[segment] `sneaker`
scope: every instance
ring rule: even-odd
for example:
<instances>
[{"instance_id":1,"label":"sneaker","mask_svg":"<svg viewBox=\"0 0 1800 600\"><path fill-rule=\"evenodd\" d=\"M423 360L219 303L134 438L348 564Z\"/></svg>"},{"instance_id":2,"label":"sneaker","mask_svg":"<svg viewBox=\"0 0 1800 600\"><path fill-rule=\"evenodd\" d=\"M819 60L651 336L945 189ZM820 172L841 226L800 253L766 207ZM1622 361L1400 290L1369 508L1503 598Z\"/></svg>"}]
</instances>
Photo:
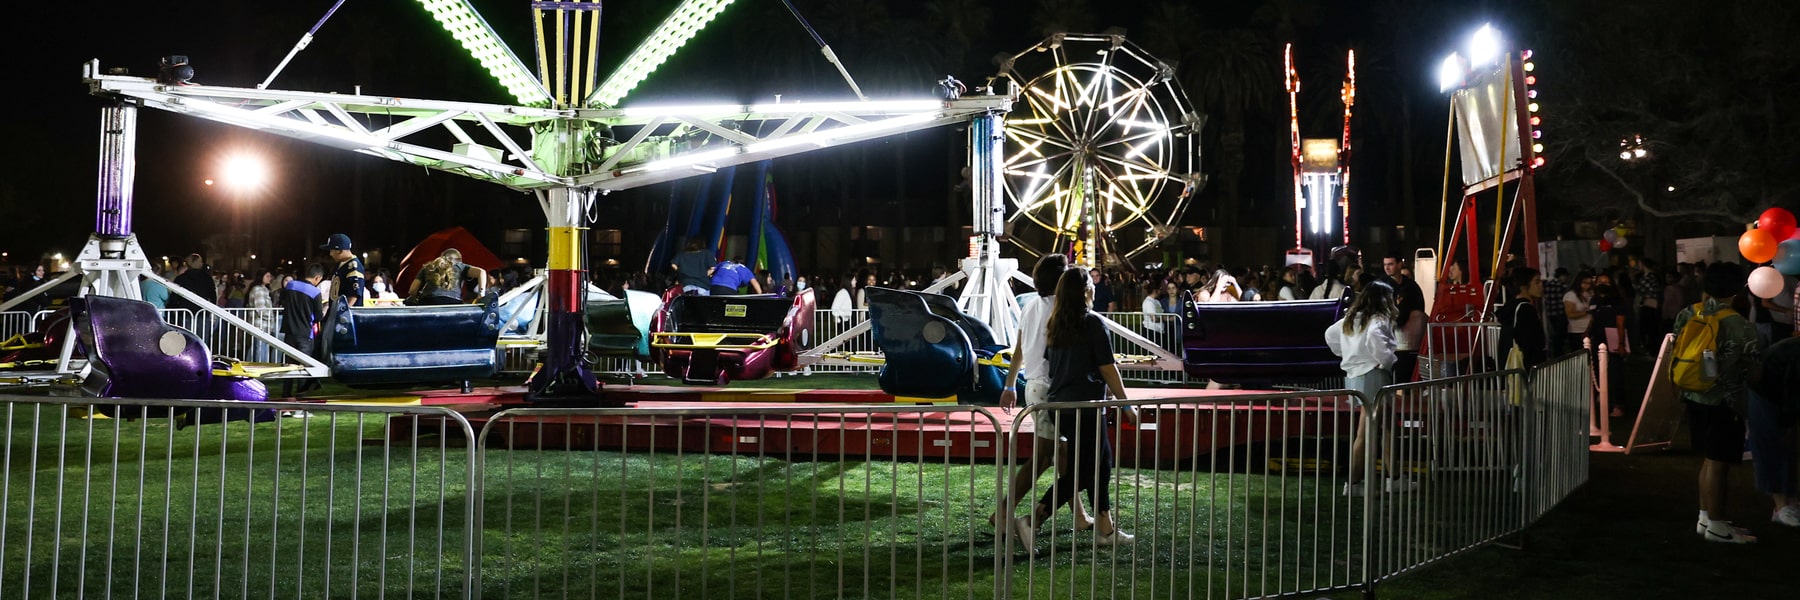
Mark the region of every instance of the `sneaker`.
<instances>
[{"instance_id":1,"label":"sneaker","mask_svg":"<svg viewBox=\"0 0 1800 600\"><path fill-rule=\"evenodd\" d=\"M1696 524L1695 533L1698 535L1704 535L1707 529L1708 525L1707 521L1703 520L1699 520ZM1718 522L1731 527L1734 532L1748 535L1749 531L1747 529L1733 525L1730 521L1720 521Z\"/></svg>"},{"instance_id":2,"label":"sneaker","mask_svg":"<svg viewBox=\"0 0 1800 600\"><path fill-rule=\"evenodd\" d=\"M1716 543L1747 544L1756 543L1758 539L1746 530L1735 527L1724 521L1713 520L1704 530L1703 534L1706 541Z\"/></svg>"},{"instance_id":3,"label":"sneaker","mask_svg":"<svg viewBox=\"0 0 1800 600\"><path fill-rule=\"evenodd\" d=\"M1361 497L1365 495L1365 487L1363 483L1358 482L1356 483L1346 483L1344 487L1343 495L1349 497Z\"/></svg>"},{"instance_id":4,"label":"sneaker","mask_svg":"<svg viewBox=\"0 0 1800 600\"><path fill-rule=\"evenodd\" d=\"M1789 504L1773 514L1771 520L1772 522L1791 527L1800 527L1800 504Z\"/></svg>"},{"instance_id":5,"label":"sneaker","mask_svg":"<svg viewBox=\"0 0 1800 600\"><path fill-rule=\"evenodd\" d=\"M1416 482L1405 479L1387 479L1385 483L1384 489L1386 493L1409 493L1417 490L1418 486Z\"/></svg>"},{"instance_id":6,"label":"sneaker","mask_svg":"<svg viewBox=\"0 0 1800 600\"><path fill-rule=\"evenodd\" d=\"M1012 532L1025 550L1030 553L1035 547L1035 529L1032 525L1030 516L1018 517L1012 520Z\"/></svg>"},{"instance_id":7,"label":"sneaker","mask_svg":"<svg viewBox=\"0 0 1800 600\"><path fill-rule=\"evenodd\" d=\"M1095 544L1101 546L1115 546L1130 545L1135 543L1135 536L1115 528L1115 530L1109 534L1096 535L1095 540Z\"/></svg>"}]
</instances>

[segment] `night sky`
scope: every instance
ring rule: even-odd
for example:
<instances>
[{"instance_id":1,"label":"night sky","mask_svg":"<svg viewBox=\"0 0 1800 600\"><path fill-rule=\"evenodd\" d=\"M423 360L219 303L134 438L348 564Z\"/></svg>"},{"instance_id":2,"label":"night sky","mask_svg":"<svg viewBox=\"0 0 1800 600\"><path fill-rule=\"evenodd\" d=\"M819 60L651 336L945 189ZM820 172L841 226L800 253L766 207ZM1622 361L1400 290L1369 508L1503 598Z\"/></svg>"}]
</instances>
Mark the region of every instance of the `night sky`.
<instances>
[{"instance_id":1,"label":"night sky","mask_svg":"<svg viewBox=\"0 0 1800 600\"><path fill-rule=\"evenodd\" d=\"M107 2L23 3L12 8L8 55L24 74L6 96L6 161L0 184L1 249L18 258L78 249L92 229L101 99L88 94L79 77L82 62L98 57L103 67L127 67L135 75L153 76L159 55L189 54L201 83L254 87L332 3L326 0L286 2ZM140 112L136 229L152 255L201 251L203 238L231 228L234 216L254 223L257 242L280 258L299 257L334 231L360 231L367 245L403 250L443 226L542 228L542 220L530 197L493 185L150 109ZM271 87L297 90L350 92L359 83L365 93L506 104L508 97L414 1L349 0ZM805 32L777 0L740 0L628 99L626 104L764 99L775 93L819 99L851 97L842 82L819 56ZM1302 102L1310 137L1331 137L1342 48L1396 33L1377 28L1367 14L1369 2L1324 2L1299 43L1302 76L1315 83ZM1288 176L1285 123L1272 116L1247 124L1245 194L1279 200ZM985 57L1022 50L1043 37L1029 28L1030 1L994 1L991 34L978 41L957 77L976 82L994 71ZM1387 65L1395 89L1363 88L1362 97L1411 94L1423 131L1442 131L1443 107L1431 75L1442 51ZM216 175L218 158L240 147L269 155L278 180L264 196L242 201L199 182ZM609 2L604 22L601 65L620 60L676 2ZM961 134L949 130L897 140L926 158L907 162L909 194L942 196L956 176L944 154ZM1386 42L1421 48L1444 48L1485 21L1506 28L1506 16L1487 9L1489 2L1466 2L1438 8L1456 27ZM1356 169L1390 175L1364 178L1354 193L1371 198L1394 197L1393 142L1371 133L1358 150ZM527 1L475 1L522 59L533 61ZM855 20L822 13L821 2L796 3L842 55L864 38L837 28ZM924 76L911 90L845 57L870 96L923 95L940 74ZM817 62L813 77L784 81L745 77L747 65L780 59ZM1118 23L1130 32L1142 21L1147 2L1096 2L1099 28ZM669 190L657 185L610 199L641 220ZM1203 9L1210 18L1250 24L1258 3ZM919 16L923 2L862 0L851 5L882 6L894 17ZM1441 134L1432 132L1417 151L1423 164L1435 162L1442 151ZM1279 223L1282 203L1270 201L1244 218ZM1436 167L1416 176L1431 188L1422 200L1435 216ZM1379 199L1382 222L1415 221ZM1285 97L1276 88L1270 113L1285 113Z\"/></svg>"}]
</instances>

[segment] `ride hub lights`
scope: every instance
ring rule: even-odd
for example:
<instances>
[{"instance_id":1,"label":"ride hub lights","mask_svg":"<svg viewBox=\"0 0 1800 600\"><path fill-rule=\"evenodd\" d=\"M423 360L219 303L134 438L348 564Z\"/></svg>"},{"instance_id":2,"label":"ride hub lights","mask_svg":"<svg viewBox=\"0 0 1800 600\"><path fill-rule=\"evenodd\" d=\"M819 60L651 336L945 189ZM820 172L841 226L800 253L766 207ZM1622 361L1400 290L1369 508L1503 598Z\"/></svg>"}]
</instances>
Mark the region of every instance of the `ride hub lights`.
<instances>
[{"instance_id":1,"label":"ride hub lights","mask_svg":"<svg viewBox=\"0 0 1800 600\"><path fill-rule=\"evenodd\" d=\"M645 39L587 100L589 106L616 106L623 98L720 13L733 0L686 0L664 21L652 35Z\"/></svg>"},{"instance_id":2,"label":"ride hub lights","mask_svg":"<svg viewBox=\"0 0 1800 600\"><path fill-rule=\"evenodd\" d=\"M522 104L542 106L551 103L551 95L499 38L493 30L465 0L418 0L447 31Z\"/></svg>"}]
</instances>

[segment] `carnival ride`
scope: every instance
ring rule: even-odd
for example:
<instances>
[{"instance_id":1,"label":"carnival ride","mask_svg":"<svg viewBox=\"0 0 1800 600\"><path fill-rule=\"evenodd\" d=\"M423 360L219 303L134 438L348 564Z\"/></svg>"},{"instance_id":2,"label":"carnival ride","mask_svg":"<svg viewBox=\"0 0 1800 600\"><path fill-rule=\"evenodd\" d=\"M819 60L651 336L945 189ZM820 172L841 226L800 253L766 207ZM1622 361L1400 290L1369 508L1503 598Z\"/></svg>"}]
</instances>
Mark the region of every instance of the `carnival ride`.
<instances>
[{"instance_id":1,"label":"carnival ride","mask_svg":"<svg viewBox=\"0 0 1800 600\"><path fill-rule=\"evenodd\" d=\"M1174 65L1161 61L1117 32L1098 34L1056 34L1002 61L996 79L1017 86L1022 102L1006 120L1005 138L1015 149L1006 156L1002 189L1013 210L1006 220L1007 240L1034 257L1055 252L1072 256L1076 265L1105 266L1127 262L1171 236L1205 179L1200 170L1198 134L1206 119L1194 109L1176 78ZM1142 222L1143 230L1128 229Z\"/></svg>"},{"instance_id":2,"label":"carnival ride","mask_svg":"<svg viewBox=\"0 0 1800 600\"><path fill-rule=\"evenodd\" d=\"M1333 247L1350 244L1350 195L1349 191L1352 117L1356 94L1354 49L1347 53L1347 71L1339 93L1344 107L1341 138L1301 138L1298 99L1301 83L1293 58L1293 48L1291 43L1284 48L1285 88L1288 96L1289 125L1293 179L1295 228L1295 250L1289 254L1310 258L1327 256Z\"/></svg>"},{"instance_id":3,"label":"carnival ride","mask_svg":"<svg viewBox=\"0 0 1800 600\"><path fill-rule=\"evenodd\" d=\"M1438 242L1434 250L1436 272L1420 274L1420 284L1437 288L1431 313L1435 321L1485 321L1501 298L1493 282L1503 271L1508 254L1522 258L1525 265L1536 269L1541 264L1537 238L1534 173L1545 165L1533 53L1529 50L1516 50L1491 25L1483 25L1472 36L1466 53L1451 53L1440 66L1439 90L1450 94L1447 128L1443 196ZM1460 202L1452 203L1449 195L1453 152L1460 161ZM1452 265L1459 265L1467 272L1464 283L1446 282L1445 274ZM1491 219L1482 196L1492 190ZM1508 182L1518 182L1509 191Z\"/></svg>"},{"instance_id":4,"label":"carnival ride","mask_svg":"<svg viewBox=\"0 0 1800 600\"><path fill-rule=\"evenodd\" d=\"M667 218L653 246L645 272L660 273L667 267L676 252L689 241L698 241L716 262L736 255L745 257L745 265L755 270L769 270L778 284L798 274L786 237L776 224L777 202L769 161L757 162L749 179L750 193L745 194L737 184L735 167L676 183L671 190ZM729 225L747 212L747 229L733 230Z\"/></svg>"}]
</instances>

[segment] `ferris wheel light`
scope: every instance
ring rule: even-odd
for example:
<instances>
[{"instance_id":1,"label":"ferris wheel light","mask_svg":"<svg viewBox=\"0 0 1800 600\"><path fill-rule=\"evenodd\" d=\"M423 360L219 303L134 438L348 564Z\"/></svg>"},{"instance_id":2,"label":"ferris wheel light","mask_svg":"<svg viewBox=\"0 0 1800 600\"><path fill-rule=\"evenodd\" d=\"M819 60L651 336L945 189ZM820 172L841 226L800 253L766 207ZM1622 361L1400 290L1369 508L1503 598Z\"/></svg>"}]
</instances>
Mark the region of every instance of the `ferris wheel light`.
<instances>
[{"instance_id":1,"label":"ferris wheel light","mask_svg":"<svg viewBox=\"0 0 1800 600\"><path fill-rule=\"evenodd\" d=\"M1165 130L1168 126L1162 123L1150 122L1127 119L1120 119L1116 123L1129 127L1149 129L1157 131Z\"/></svg>"},{"instance_id":2,"label":"ferris wheel light","mask_svg":"<svg viewBox=\"0 0 1800 600\"><path fill-rule=\"evenodd\" d=\"M686 0L661 23L657 30L642 42L587 100L592 105L615 106L631 91L716 17L732 0Z\"/></svg>"},{"instance_id":3,"label":"ferris wheel light","mask_svg":"<svg viewBox=\"0 0 1800 600\"><path fill-rule=\"evenodd\" d=\"M1533 143L1532 148L1534 153L1541 153L1545 150L1543 144L1539 143Z\"/></svg>"},{"instance_id":4,"label":"ferris wheel light","mask_svg":"<svg viewBox=\"0 0 1800 600\"><path fill-rule=\"evenodd\" d=\"M551 102L551 95L501 40L493 30L465 0L418 0L421 5L485 68L521 103L531 105L547 104Z\"/></svg>"},{"instance_id":5,"label":"ferris wheel light","mask_svg":"<svg viewBox=\"0 0 1800 600\"><path fill-rule=\"evenodd\" d=\"M1472 67L1482 67L1494 64L1499 58L1502 52L1501 48L1502 44L1499 33L1489 25L1484 24L1481 28L1476 31L1470 41L1470 61Z\"/></svg>"}]
</instances>

